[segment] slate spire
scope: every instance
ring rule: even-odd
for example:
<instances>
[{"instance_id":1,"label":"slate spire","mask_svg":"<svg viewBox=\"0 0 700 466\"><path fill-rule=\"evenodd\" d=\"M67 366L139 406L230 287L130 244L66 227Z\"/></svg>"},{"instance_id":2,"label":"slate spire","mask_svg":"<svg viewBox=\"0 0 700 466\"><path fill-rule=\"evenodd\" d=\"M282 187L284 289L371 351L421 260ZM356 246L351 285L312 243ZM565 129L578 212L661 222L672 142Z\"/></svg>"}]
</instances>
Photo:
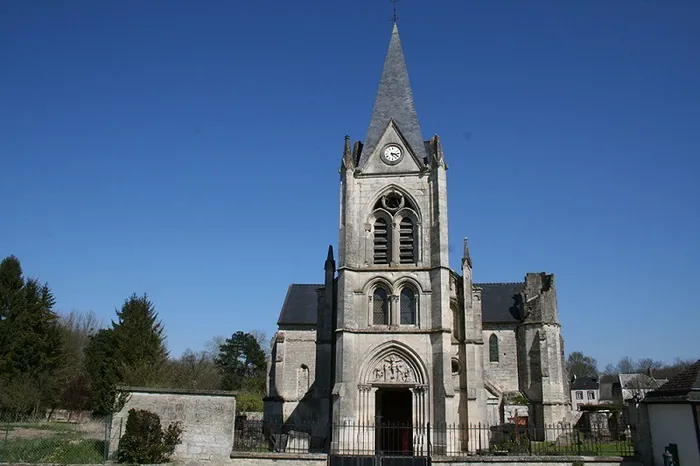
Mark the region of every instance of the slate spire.
<instances>
[{"instance_id":1,"label":"slate spire","mask_svg":"<svg viewBox=\"0 0 700 466\"><path fill-rule=\"evenodd\" d=\"M391 38L376 96L371 118L358 166L362 167L378 144L380 139L392 118L408 144L410 149L422 160L426 155L424 144L414 102L408 74L399 36L398 27L394 24Z\"/></svg>"}]
</instances>

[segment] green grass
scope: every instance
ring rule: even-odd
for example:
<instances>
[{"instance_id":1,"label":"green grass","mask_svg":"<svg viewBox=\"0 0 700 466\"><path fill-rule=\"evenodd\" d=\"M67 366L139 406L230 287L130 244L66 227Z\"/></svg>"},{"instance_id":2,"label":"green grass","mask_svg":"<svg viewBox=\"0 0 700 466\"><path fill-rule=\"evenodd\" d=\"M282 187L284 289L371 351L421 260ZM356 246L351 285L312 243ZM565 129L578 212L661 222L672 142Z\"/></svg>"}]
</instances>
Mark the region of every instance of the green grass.
<instances>
[{"instance_id":1,"label":"green grass","mask_svg":"<svg viewBox=\"0 0 700 466\"><path fill-rule=\"evenodd\" d=\"M12 463L16 462L33 463L86 464L102 463L105 445L105 441L93 438L85 438L85 434L78 431L75 425L67 424L40 422L27 422L25 423L15 423L0 429L0 463ZM35 432L31 437L22 435L23 431L29 434L28 428ZM42 432L37 436L37 430Z\"/></svg>"},{"instance_id":2,"label":"green grass","mask_svg":"<svg viewBox=\"0 0 700 466\"><path fill-rule=\"evenodd\" d=\"M583 442L580 447L574 444L568 445L557 445L550 442L532 442L532 453L536 455L549 456L560 456L564 455L579 456L629 456L633 455L632 445L628 445L623 442L601 442L597 443L589 442Z\"/></svg>"},{"instance_id":3,"label":"green grass","mask_svg":"<svg viewBox=\"0 0 700 466\"><path fill-rule=\"evenodd\" d=\"M96 440L73 440L54 437L52 438L22 439L10 439L6 442L0 443L0 462L18 462L33 463L40 462L74 464L103 463L104 441Z\"/></svg>"}]
</instances>

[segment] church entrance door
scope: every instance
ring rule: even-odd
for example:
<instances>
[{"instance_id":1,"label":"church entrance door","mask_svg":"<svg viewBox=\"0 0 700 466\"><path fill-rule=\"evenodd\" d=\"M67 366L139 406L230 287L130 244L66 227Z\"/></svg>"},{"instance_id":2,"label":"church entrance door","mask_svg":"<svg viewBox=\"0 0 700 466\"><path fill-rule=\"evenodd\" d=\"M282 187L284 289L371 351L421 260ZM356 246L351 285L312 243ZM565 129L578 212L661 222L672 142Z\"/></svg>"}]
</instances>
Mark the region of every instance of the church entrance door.
<instances>
[{"instance_id":1,"label":"church entrance door","mask_svg":"<svg viewBox=\"0 0 700 466\"><path fill-rule=\"evenodd\" d=\"M379 388L376 393L376 443L378 452L383 455L394 456L409 456L413 454L412 424L413 414L412 409L413 405L412 392L407 388Z\"/></svg>"}]
</instances>

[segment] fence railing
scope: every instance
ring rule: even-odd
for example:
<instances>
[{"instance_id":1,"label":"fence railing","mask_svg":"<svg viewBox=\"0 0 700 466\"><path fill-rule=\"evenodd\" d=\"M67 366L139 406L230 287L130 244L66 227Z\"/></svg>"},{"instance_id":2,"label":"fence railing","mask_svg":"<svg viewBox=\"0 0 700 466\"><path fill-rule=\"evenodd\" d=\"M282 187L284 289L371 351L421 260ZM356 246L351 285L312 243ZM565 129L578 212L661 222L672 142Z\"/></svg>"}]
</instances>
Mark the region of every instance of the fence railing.
<instances>
[{"instance_id":1,"label":"fence railing","mask_svg":"<svg viewBox=\"0 0 700 466\"><path fill-rule=\"evenodd\" d=\"M243 452L329 453L333 455L364 456L376 455L389 456L462 456L479 455L502 456L633 456L634 452L629 432L618 432L613 429L591 431L571 426L557 425L537 428L510 424L497 426L444 424L430 425L355 423L331 424L315 423L280 423L255 420L237 421L235 428L233 450Z\"/></svg>"},{"instance_id":2,"label":"fence railing","mask_svg":"<svg viewBox=\"0 0 700 466\"><path fill-rule=\"evenodd\" d=\"M107 461L109 453L109 438L110 418L92 419L81 419L77 421L58 421L48 420L44 417L22 417L0 418L0 463L40 463L63 464L103 464Z\"/></svg>"}]
</instances>

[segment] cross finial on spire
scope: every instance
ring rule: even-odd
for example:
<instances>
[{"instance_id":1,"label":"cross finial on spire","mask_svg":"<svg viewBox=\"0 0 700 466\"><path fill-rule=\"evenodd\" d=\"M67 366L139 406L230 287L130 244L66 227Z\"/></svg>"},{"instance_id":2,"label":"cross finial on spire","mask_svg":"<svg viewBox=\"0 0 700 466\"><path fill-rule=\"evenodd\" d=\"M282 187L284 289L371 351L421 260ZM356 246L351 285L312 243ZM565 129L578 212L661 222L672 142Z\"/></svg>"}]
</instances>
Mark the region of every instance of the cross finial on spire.
<instances>
[{"instance_id":1,"label":"cross finial on spire","mask_svg":"<svg viewBox=\"0 0 700 466\"><path fill-rule=\"evenodd\" d=\"M389 0L393 5L393 20L394 24L397 24L398 21L397 4L399 0Z\"/></svg>"}]
</instances>

